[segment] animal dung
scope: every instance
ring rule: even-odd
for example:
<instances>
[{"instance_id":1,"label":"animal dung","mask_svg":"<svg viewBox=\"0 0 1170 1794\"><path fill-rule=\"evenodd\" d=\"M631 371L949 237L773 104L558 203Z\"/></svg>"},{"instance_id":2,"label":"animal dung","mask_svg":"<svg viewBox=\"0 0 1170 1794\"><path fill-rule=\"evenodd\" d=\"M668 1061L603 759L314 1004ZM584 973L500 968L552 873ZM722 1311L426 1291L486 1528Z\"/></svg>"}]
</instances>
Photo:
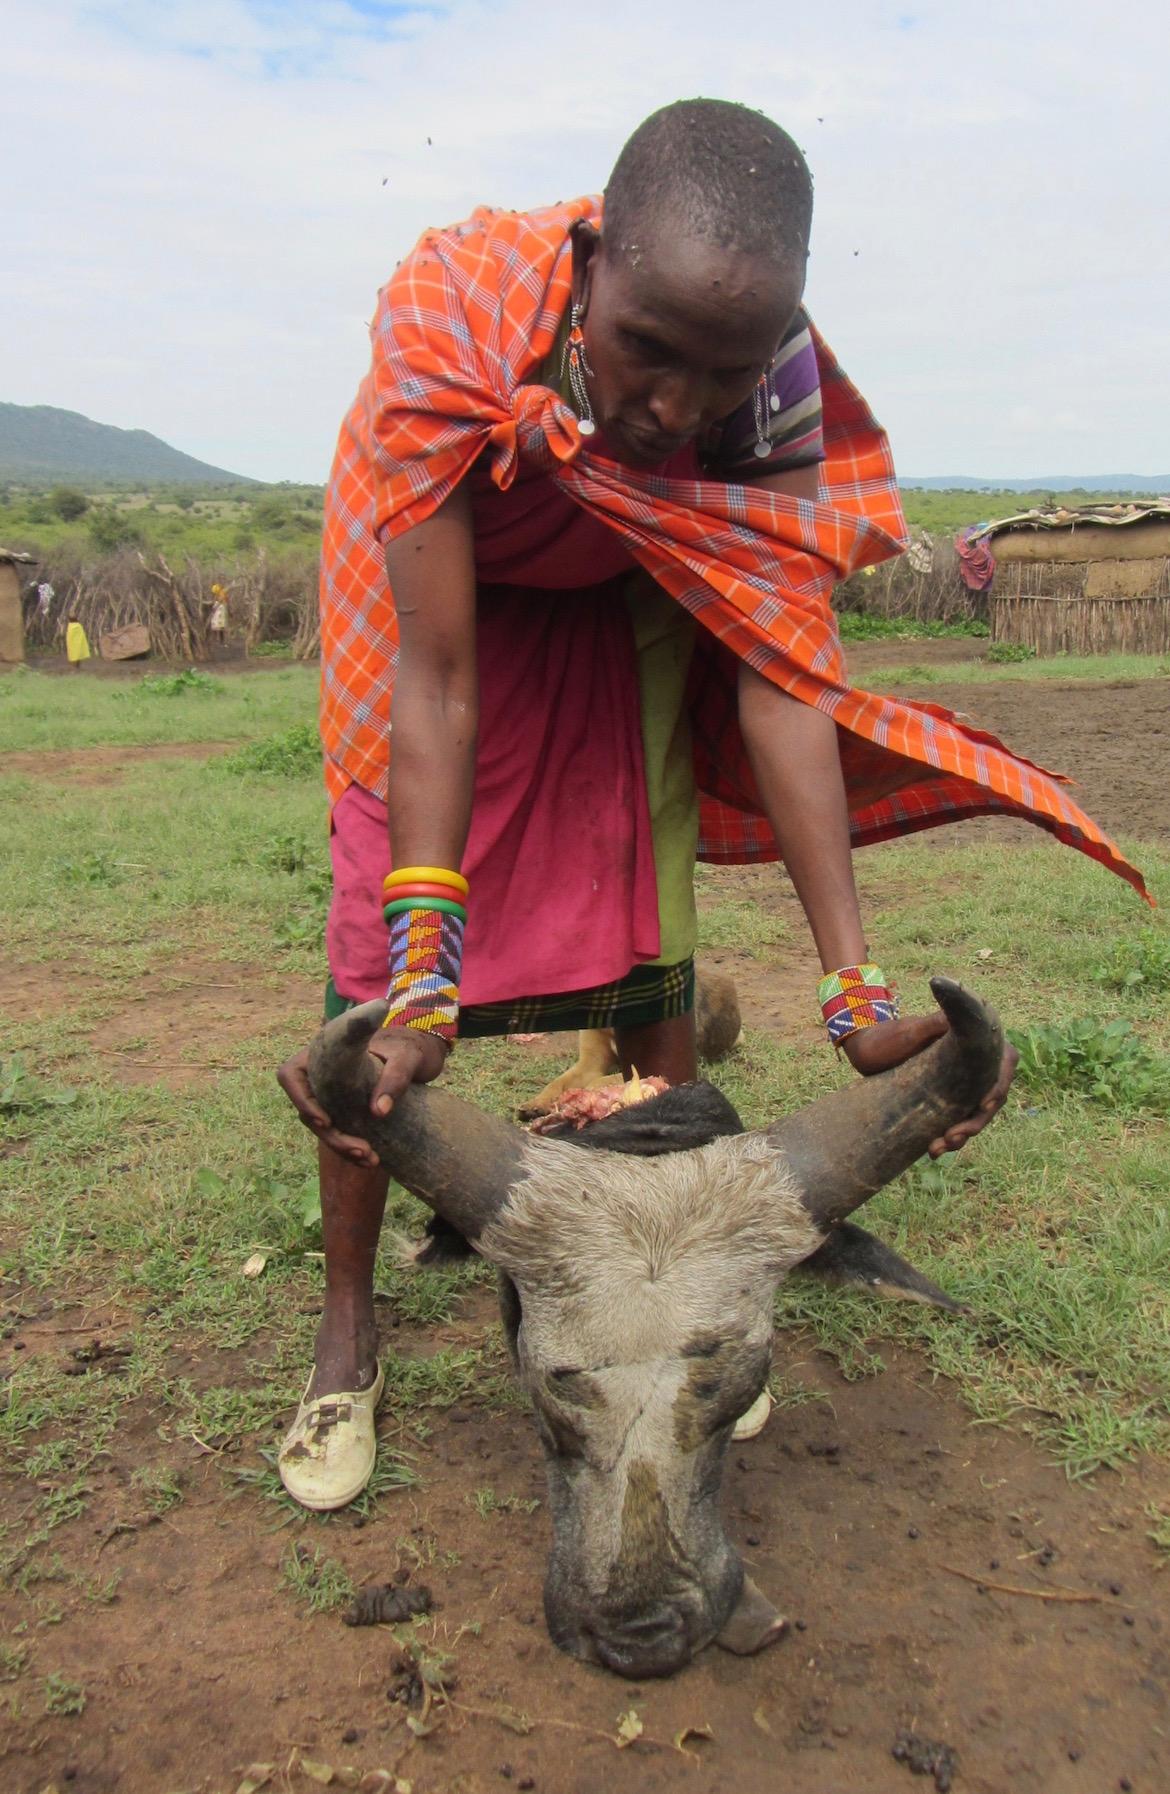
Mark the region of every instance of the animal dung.
<instances>
[{"instance_id":1,"label":"animal dung","mask_svg":"<svg viewBox=\"0 0 1170 1794\"><path fill-rule=\"evenodd\" d=\"M410 1587L392 1584L376 1584L359 1589L343 1616L344 1624L351 1626L393 1625L430 1611L432 1606L431 1591L425 1586Z\"/></svg>"}]
</instances>

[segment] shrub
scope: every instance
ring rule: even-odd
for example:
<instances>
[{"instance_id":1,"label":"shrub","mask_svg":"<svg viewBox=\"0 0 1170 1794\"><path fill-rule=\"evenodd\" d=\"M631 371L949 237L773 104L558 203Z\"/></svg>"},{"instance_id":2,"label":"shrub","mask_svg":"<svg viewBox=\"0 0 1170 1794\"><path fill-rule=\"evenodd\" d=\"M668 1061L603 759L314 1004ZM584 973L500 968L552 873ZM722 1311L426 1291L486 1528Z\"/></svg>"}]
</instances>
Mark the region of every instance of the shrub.
<instances>
[{"instance_id":1,"label":"shrub","mask_svg":"<svg viewBox=\"0 0 1170 1794\"><path fill-rule=\"evenodd\" d=\"M96 547L105 552L111 552L120 547L142 543L143 538L141 531L132 519L125 513L112 506L102 506L91 511L87 526L89 534Z\"/></svg>"},{"instance_id":2,"label":"shrub","mask_svg":"<svg viewBox=\"0 0 1170 1794\"><path fill-rule=\"evenodd\" d=\"M53 489L48 495L46 503L55 515L65 521L75 521L85 514L89 507L89 500L84 493L74 488L62 486Z\"/></svg>"}]
</instances>

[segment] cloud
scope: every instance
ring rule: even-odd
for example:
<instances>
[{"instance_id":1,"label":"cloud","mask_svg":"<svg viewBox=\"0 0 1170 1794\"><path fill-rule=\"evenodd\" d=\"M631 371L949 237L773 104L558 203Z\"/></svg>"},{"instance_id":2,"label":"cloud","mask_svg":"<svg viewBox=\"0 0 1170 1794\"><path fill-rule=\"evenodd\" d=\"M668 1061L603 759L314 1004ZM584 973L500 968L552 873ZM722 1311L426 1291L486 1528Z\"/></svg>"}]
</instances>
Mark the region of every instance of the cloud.
<instances>
[{"instance_id":1,"label":"cloud","mask_svg":"<svg viewBox=\"0 0 1170 1794\"><path fill-rule=\"evenodd\" d=\"M5 272L0 273L0 397L74 407L104 421L147 427L196 455L264 477L323 478L337 428L368 354L365 326L378 287L424 226L453 220L483 201L521 208L600 187L627 132L658 103L696 92L743 99L785 122L808 151L818 185L809 303L832 343L891 429L900 465L916 472L1058 470L1070 455L1138 472L1170 467L1164 420L1170 410L1161 319L1170 253L1154 201L1170 145L1157 59L1133 51L1158 25L1152 0L1111 37L1083 0L1024 9L994 0L974 12L957 0L908 13L881 0L829 0L820 10L742 0L721 24L699 0L641 7L596 0L586 9L539 0L455 0L436 6L222 0L82 5L11 0L6 10L5 169L24 168L5 198Z\"/></svg>"}]
</instances>

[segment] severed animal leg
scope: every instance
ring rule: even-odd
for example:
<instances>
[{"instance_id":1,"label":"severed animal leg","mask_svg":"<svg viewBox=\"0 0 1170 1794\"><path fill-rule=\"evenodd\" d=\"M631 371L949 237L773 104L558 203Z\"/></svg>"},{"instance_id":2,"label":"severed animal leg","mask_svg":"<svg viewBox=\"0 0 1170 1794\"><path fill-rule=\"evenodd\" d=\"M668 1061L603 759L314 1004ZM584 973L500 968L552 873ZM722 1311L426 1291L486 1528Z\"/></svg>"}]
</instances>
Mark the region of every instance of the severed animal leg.
<instances>
[{"instance_id":1,"label":"severed animal leg","mask_svg":"<svg viewBox=\"0 0 1170 1794\"><path fill-rule=\"evenodd\" d=\"M580 1030L578 1037L578 1058L574 1065L549 1083L518 1112L521 1120L532 1120L546 1113L569 1091L597 1089L603 1087L616 1073L620 1080L621 1067L617 1053L612 1029Z\"/></svg>"},{"instance_id":2,"label":"severed animal leg","mask_svg":"<svg viewBox=\"0 0 1170 1794\"><path fill-rule=\"evenodd\" d=\"M969 1314L971 1310L953 1299L920 1273L890 1247L862 1228L850 1222L843 1222L834 1228L820 1248L793 1270L793 1275L809 1273L834 1284L859 1286L880 1297L913 1301L936 1306L952 1313Z\"/></svg>"},{"instance_id":3,"label":"severed animal leg","mask_svg":"<svg viewBox=\"0 0 1170 1794\"><path fill-rule=\"evenodd\" d=\"M735 982L726 974L700 967L696 971L695 1012L697 1053L701 1061L709 1063L723 1059L737 1045L743 1031ZM577 1061L570 1069L551 1081L517 1113L522 1121L531 1121L549 1112L566 1093L606 1087L621 1070L612 1029L580 1030Z\"/></svg>"}]
</instances>

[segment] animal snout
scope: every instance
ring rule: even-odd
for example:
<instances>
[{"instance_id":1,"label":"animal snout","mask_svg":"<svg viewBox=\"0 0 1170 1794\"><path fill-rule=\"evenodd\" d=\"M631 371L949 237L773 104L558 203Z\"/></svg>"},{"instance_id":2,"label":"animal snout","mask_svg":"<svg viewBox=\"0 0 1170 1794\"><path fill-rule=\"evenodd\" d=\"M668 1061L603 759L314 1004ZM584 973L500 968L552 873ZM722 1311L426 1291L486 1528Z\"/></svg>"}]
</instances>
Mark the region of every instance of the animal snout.
<instances>
[{"instance_id":1,"label":"animal snout","mask_svg":"<svg viewBox=\"0 0 1170 1794\"><path fill-rule=\"evenodd\" d=\"M685 1618L679 1610L664 1604L630 1620L595 1629L593 1640L597 1655L603 1665L614 1672L630 1679L668 1676L680 1669L692 1656L692 1646Z\"/></svg>"}]
</instances>

